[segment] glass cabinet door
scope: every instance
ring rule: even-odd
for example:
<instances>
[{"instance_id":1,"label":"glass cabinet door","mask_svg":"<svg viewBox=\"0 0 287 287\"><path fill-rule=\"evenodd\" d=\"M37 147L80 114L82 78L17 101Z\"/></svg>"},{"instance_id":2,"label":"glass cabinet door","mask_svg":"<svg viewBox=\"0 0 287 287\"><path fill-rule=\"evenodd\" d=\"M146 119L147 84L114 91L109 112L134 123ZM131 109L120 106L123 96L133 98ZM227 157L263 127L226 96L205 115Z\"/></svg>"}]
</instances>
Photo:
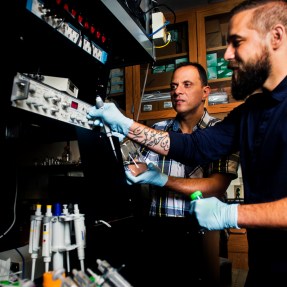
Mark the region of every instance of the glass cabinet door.
<instances>
[{"instance_id":1,"label":"glass cabinet door","mask_svg":"<svg viewBox=\"0 0 287 287\"><path fill-rule=\"evenodd\" d=\"M205 103L209 113L227 113L243 102L241 101L237 101L233 99L231 92L231 82L232 70L228 70L227 63L224 59L224 54L227 47L227 35L228 23L230 16L230 10L236 5L236 1L228 1L228 2L211 5L197 11L197 24L198 46L198 60L207 70L209 84L211 87L211 92L208 99Z\"/></svg>"}]
</instances>

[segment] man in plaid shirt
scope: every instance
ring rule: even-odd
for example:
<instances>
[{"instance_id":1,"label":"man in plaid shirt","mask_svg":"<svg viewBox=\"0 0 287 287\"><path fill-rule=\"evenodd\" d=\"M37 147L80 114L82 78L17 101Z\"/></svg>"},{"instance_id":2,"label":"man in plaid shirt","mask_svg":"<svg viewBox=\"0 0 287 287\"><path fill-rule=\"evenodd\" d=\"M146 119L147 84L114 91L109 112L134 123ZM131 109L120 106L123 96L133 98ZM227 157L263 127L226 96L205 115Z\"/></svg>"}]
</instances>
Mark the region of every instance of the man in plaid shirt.
<instances>
[{"instance_id":1,"label":"man in plaid shirt","mask_svg":"<svg viewBox=\"0 0 287 287\"><path fill-rule=\"evenodd\" d=\"M217 267L207 267L206 263L216 265L213 254L204 254L200 246L209 245L211 240L215 251L219 242L219 231L199 235L194 230L194 225L190 220L190 195L197 190L201 191L204 197L214 196L224 199L228 187L231 181L236 178L239 162L239 154L232 154L212 163L208 163L203 166L187 166L169 158L158 154L146 148L142 148L141 152L149 165L149 170L137 176L133 176L130 172L126 172L128 182L142 184L143 192L148 188L150 198L147 218L145 218L142 230L144 245L141 261L145 262L144 258L146 255L150 273L155 272L153 277L158 279L153 286L160 284L166 284L160 286L170 286L177 284L173 286L196 286L200 283L217 285L216 276L212 275L215 270L207 270ZM205 69L199 63L184 63L176 68L172 77L170 94L173 107L177 113L175 118L155 123L152 127L157 130L170 131L181 133L191 133L198 129L203 129L216 124L220 120L208 114L204 106L210 92ZM220 237L223 248L227 248L227 240L225 230ZM199 248L189 250L185 248L191 244L200 245ZM160 262L148 260L154 256L161 258ZM182 263L186 258L193 258L183 267ZM175 243L173 239L182 244L182 248ZM227 257L226 250L223 256Z\"/></svg>"}]
</instances>

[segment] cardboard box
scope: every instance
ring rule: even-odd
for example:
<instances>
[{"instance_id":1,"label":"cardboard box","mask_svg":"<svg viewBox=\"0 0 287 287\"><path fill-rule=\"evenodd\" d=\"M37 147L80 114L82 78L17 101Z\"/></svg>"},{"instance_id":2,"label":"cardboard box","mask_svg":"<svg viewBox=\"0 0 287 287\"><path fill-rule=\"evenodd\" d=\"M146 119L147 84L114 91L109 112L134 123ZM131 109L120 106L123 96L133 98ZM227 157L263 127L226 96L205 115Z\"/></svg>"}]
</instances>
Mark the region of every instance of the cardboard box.
<instances>
[{"instance_id":1,"label":"cardboard box","mask_svg":"<svg viewBox=\"0 0 287 287\"><path fill-rule=\"evenodd\" d=\"M206 48L211 48L215 47L222 46L222 35L220 31L219 32L215 32L207 34L206 35Z\"/></svg>"},{"instance_id":2,"label":"cardboard box","mask_svg":"<svg viewBox=\"0 0 287 287\"><path fill-rule=\"evenodd\" d=\"M228 22L226 23L222 23L220 24L220 28L222 36L222 43L223 45L227 45L227 41L228 29Z\"/></svg>"},{"instance_id":3,"label":"cardboard box","mask_svg":"<svg viewBox=\"0 0 287 287\"><path fill-rule=\"evenodd\" d=\"M161 86L169 86L170 84L172 73L173 72L169 72L159 73L153 74L149 71L146 84L146 88L156 88L156 89ZM142 72L141 77L141 86L143 86L145 77L145 71Z\"/></svg>"},{"instance_id":4,"label":"cardboard box","mask_svg":"<svg viewBox=\"0 0 287 287\"><path fill-rule=\"evenodd\" d=\"M207 20L205 23L205 33L207 34L217 32L221 31L220 30L220 24L219 19L216 19L212 20Z\"/></svg>"}]
</instances>

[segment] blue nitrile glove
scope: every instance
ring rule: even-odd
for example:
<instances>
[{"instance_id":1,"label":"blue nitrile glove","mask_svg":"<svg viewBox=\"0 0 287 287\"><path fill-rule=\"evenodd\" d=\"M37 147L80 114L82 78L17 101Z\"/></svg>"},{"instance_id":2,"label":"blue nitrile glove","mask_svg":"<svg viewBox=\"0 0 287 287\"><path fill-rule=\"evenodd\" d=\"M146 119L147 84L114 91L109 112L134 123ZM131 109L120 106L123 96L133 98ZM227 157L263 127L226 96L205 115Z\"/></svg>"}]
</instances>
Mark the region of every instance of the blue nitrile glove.
<instances>
[{"instance_id":1,"label":"blue nitrile glove","mask_svg":"<svg viewBox=\"0 0 287 287\"><path fill-rule=\"evenodd\" d=\"M150 184L158 186L162 186L161 187L165 185L168 179L168 176L160 171L160 170L157 166L152 163L148 163L148 170L137 176L133 176L131 172L129 171L125 171L125 172L127 179L128 184L135 184L133 183L140 184Z\"/></svg>"},{"instance_id":2,"label":"blue nitrile glove","mask_svg":"<svg viewBox=\"0 0 287 287\"><path fill-rule=\"evenodd\" d=\"M220 230L230 228L239 228L237 224L238 211L237 210L238 204L226 204L219 200L215 197L211 197L209 198L196 200L191 202L190 214L194 213L198 221L199 225L203 227L208 230Z\"/></svg>"},{"instance_id":3,"label":"blue nitrile glove","mask_svg":"<svg viewBox=\"0 0 287 287\"><path fill-rule=\"evenodd\" d=\"M111 131L119 133L125 135L123 136L127 136L129 129L133 122L133 120L124 116L120 111L115 105L114 103L104 103L103 107L99 108L99 109L95 106L90 109L87 114L87 119L92 120L94 121L92 125L98 126L102 126L102 121L107 125L110 127Z\"/></svg>"}]
</instances>

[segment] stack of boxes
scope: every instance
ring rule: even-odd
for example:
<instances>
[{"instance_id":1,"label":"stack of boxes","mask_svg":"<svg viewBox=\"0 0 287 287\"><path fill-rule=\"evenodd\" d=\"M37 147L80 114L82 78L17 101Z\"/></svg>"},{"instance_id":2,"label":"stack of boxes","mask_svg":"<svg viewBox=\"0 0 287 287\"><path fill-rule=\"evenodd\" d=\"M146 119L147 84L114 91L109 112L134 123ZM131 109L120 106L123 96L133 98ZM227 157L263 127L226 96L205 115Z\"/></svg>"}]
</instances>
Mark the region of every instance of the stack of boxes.
<instances>
[{"instance_id":1,"label":"stack of boxes","mask_svg":"<svg viewBox=\"0 0 287 287\"><path fill-rule=\"evenodd\" d=\"M225 49L227 34L227 23L220 23L218 19L213 19L215 20L210 20L206 21L206 27L205 25L206 33L206 44L207 50L213 48L212 50L216 50L214 48L218 48L219 52L211 52L206 54L207 69L208 79L210 80L214 79L227 78L232 76L232 70L227 68L227 61L225 61L223 57Z\"/></svg>"},{"instance_id":2,"label":"stack of boxes","mask_svg":"<svg viewBox=\"0 0 287 287\"><path fill-rule=\"evenodd\" d=\"M206 55L207 67L208 80L224 78L227 78L232 76L232 70L228 69L228 62L222 57L218 57L217 53L216 52L214 53L210 53Z\"/></svg>"},{"instance_id":3,"label":"stack of boxes","mask_svg":"<svg viewBox=\"0 0 287 287\"><path fill-rule=\"evenodd\" d=\"M117 69L112 69L110 72L110 89L109 93L111 94L118 93L123 93L124 91L124 68L115 68Z\"/></svg>"},{"instance_id":4,"label":"stack of boxes","mask_svg":"<svg viewBox=\"0 0 287 287\"><path fill-rule=\"evenodd\" d=\"M173 72L176 67L180 64L183 63L188 62L188 58L186 57L181 57L183 58L178 58L170 60L169 59L169 63L162 65L157 65L153 66L152 70L152 74L155 74L167 72ZM167 79L170 81L170 78Z\"/></svg>"},{"instance_id":5,"label":"stack of boxes","mask_svg":"<svg viewBox=\"0 0 287 287\"><path fill-rule=\"evenodd\" d=\"M222 36L220 23L218 19L213 19L211 20L207 20L205 23L206 42L206 47L207 49L210 48L218 47L223 45L223 41Z\"/></svg>"},{"instance_id":6,"label":"stack of boxes","mask_svg":"<svg viewBox=\"0 0 287 287\"><path fill-rule=\"evenodd\" d=\"M227 78L232 76L232 70L228 69L228 62L223 59L225 58L218 58L217 63L217 78Z\"/></svg>"}]
</instances>

